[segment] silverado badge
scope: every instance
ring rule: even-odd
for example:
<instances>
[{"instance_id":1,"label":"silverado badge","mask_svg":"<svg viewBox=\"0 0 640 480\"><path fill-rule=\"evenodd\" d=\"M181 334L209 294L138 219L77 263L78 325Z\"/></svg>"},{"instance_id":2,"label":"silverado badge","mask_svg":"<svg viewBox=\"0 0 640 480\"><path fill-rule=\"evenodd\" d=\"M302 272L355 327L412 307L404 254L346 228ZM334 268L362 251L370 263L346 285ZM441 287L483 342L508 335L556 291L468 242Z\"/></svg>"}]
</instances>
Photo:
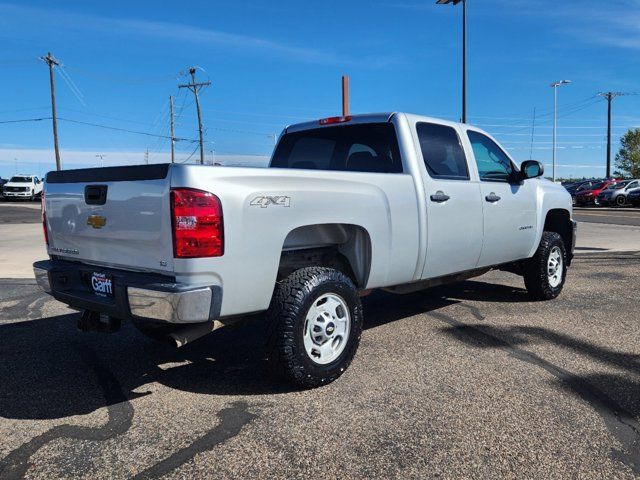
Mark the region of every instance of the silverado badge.
<instances>
[{"instance_id":1,"label":"silverado badge","mask_svg":"<svg viewBox=\"0 0 640 480\"><path fill-rule=\"evenodd\" d=\"M106 218L99 215L93 215L89 216L86 223L91 226L95 229L99 229L105 226L106 224Z\"/></svg>"}]
</instances>

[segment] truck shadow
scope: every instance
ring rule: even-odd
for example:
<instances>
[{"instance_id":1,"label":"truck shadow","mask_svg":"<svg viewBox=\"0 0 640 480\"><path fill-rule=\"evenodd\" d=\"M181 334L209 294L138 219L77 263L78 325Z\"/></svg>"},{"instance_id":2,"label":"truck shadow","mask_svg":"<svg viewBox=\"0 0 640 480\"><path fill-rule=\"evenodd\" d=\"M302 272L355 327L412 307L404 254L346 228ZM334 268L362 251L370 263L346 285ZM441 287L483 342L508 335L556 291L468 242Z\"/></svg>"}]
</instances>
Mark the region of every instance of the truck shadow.
<instances>
[{"instance_id":1,"label":"truck shadow","mask_svg":"<svg viewBox=\"0 0 640 480\"><path fill-rule=\"evenodd\" d=\"M481 324L464 324L452 318L442 317L450 325L441 329L444 333L473 348L502 350L516 361L528 364L549 374L549 383L588 404L595 413L599 415L612 436L616 438L622 448L612 448L611 457L630 467L636 475L640 475L640 383L636 380L640 372L640 355L620 352L602 346L542 327L516 326L499 327ZM582 356L607 367L607 370L616 369L618 373L602 372L577 373L538 355L532 347L539 344L551 345L571 351L574 356Z\"/></svg>"},{"instance_id":2,"label":"truck shadow","mask_svg":"<svg viewBox=\"0 0 640 480\"><path fill-rule=\"evenodd\" d=\"M275 378L268 371L264 341L267 335L266 324L262 316L253 317L215 332L179 349L147 338L126 322L120 331L111 335L79 332L75 325L79 314L69 314L0 325L0 417L15 419L55 419L87 414L109 405L110 401L131 400L146 394L144 386L156 382L170 388L196 393L218 395L256 395L288 393L293 388ZM438 309L457 301L418 293L406 296L398 296L380 292L365 299L365 328L371 328L409 316ZM116 379L123 395L107 395L98 374L106 370ZM31 304L38 298L29 297Z\"/></svg>"},{"instance_id":3,"label":"truck shadow","mask_svg":"<svg viewBox=\"0 0 640 480\"><path fill-rule=\"evenodd\" d=\"M179 349L148 339L128 323L117 333L110 335L78 332L75 326L77 313L0 325L0 417L16 419L54 419L86 414L109 405L109 398L131 399L148 394L143 386L156 382L170 388L196 393L216 395L256 395L288 393L293 388L269 375L265 357L266 326L262 317L254 317L238 324L227 327ZM414 315L428 313L465 300L479 300L491 302L524 301L527 292L521 289L474 281L400 296L378 291L363 299L366 330ZM626 365L629 359L624 356L579 344L567 337L565 344L596 357L606 356ZM112 373L122 391L122 396L105 394L97 373L106 369ZM472 310L475 317L481 319L481 312ZM563 339L550 338L558 343Z\"/></svg>"}]
</instances>

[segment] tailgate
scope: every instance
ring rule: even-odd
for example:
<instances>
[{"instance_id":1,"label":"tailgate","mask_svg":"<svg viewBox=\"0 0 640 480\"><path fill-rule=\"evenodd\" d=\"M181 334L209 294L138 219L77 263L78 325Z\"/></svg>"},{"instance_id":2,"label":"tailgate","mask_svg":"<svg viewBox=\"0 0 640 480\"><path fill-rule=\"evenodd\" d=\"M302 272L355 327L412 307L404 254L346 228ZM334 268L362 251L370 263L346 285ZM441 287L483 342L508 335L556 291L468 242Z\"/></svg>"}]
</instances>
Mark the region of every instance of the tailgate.
<instances>
[{"instance_id":1,"label":"tailgate","mask_svg":"<svg viewBox=\"0 0 640 480\"><path fill-rule=\"evenodd\" d=\"M145 165L139 166L71 170L51 172L47 175L45 186L45 207L49 231L49 254L91 264L122 267L137 270L167 272L173 270L173 246L170 207L170 165Z\"/></svg>"}]
</instances>

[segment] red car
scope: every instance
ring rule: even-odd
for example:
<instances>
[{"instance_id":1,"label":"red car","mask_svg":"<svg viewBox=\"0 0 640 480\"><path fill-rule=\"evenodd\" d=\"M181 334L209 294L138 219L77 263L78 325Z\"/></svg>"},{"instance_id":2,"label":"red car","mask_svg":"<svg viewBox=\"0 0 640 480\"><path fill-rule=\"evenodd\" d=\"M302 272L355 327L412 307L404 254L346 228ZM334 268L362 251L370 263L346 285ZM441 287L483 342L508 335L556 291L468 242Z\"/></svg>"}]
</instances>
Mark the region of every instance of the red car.
<instances>
[{"instance_id":1,"label":"red car","mask_svg":"<svg viewBox=\"0 0 640 480\"><path fill-rule=\"evenodd\" d=\"M600 206L600 202L598 198L599 193L610 185L616 183L616 180L605 180L595 185L592 189L587 190L583 190L579 192L576 196L576 206L582 206L591 205Z\"/></svg>"}]
</instances>

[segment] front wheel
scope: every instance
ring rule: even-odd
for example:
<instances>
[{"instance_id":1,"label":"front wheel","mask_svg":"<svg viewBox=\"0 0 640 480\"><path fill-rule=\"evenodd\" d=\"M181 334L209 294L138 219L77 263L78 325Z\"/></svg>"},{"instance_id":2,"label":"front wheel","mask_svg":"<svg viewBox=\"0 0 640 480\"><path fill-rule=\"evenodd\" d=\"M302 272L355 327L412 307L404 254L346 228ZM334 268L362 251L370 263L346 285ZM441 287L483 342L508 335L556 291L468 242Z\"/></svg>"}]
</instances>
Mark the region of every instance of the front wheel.
<instances>
[{"instance_id":1,"label":"front wheel","mask_svg":"<svg viewBox=\"0 0 640 480\"><path fill-rule=\"evenodd\" d=\"M616 197L616 204L619 206L624 206L626 203L626 197L623 195L618 195L620 196Z\"/></svg>"},{"instance_id":2,"label":"front wheel","mask_svg":"<svg viewBox=\"0 0 640 480\"><path fill-rule=\"evenodd\" d=\"M537 300L550 300L556 298L561 292L566 278L567 266L567 256L564 242L561 236L555 232L544 232L538 249L533 257L526 262L524 272L524 277L525 285L530 295Z\"/></svg>"},{"instance_id":3,"label":"front wheel","mask_svg":"<svg viewBox=\"0 0 640 480\"><path fill-rule=\"evenodd\" d=\"M356 287L346 275L334 269L319 267L308 267L297 270L277 284L267 315L270 327L268 351L271 366L281 376L300 387L311 388L327 384L335 380L348 368L358 347L362 329L363 316L361 304Z\"/></svg>"}]
</instances>

